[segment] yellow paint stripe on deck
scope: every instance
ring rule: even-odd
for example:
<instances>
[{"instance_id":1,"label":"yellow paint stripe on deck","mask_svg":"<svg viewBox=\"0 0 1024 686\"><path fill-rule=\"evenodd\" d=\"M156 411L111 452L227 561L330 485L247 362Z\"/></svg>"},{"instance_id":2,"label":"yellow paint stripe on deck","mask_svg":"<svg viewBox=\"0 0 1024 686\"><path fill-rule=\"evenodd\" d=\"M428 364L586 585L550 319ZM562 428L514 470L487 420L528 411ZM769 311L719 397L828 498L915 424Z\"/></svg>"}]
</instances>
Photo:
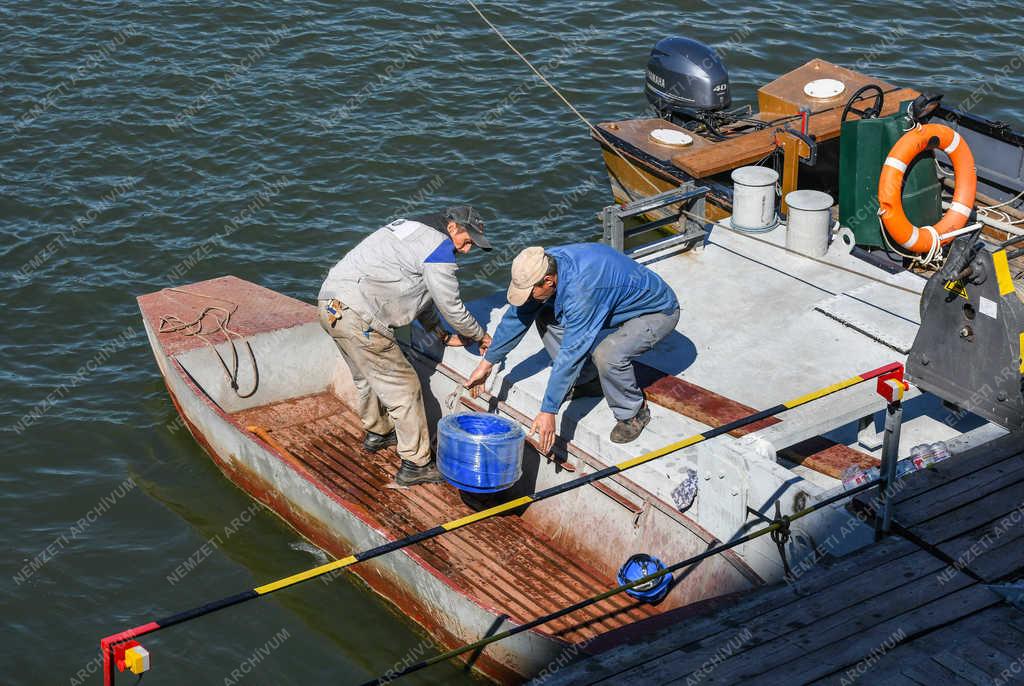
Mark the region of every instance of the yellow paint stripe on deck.
<instances>
[{"instance_id":1,"label":"yellow paint stripe on deck","mask_svg":"<svg viewBox=\"0 0 1024 686\"><path fill-rule=\"evenodd\" d=\"M807 394L784 403L784 407L791 409L852 386L865 381L862 377L858 375L832 385Z\"/></svg>"},{"instance_id":2,"label":"yellow paint stripe on deck","mask_svg":"<svg viewBox=\"0 0 1024 686\"><path fill-rule=\"evenodd\" d=\"M992 257L995 269L1000 295L1003 296L1015 292L1015 288L1008 264L1006 249L994 252Z\"/></svg>"},{"instance_id":3,"label":"yellow paint stripe on deck","mask_svg":"<svg viewBox=\"0 0 1024 686\"><path fill-rule=\"evenodd\" d=\"M253 589L258 594L263 595L326 573L334 570L343 568L355 563L357 559L353 554L344 558L305 571Z\"/></svg>"},{"instance_id":4,"label":"yellow paint stripe on deck","mask_svg":"<svg viewBox=\"0 0 1024 686\"><path fill-rule=\"evenodd\" d=\"M494 507L442 524L443 529L450 531L497 514L509 511L533 502L532 496L523 496Z\"/></svg>"}]
</instances>

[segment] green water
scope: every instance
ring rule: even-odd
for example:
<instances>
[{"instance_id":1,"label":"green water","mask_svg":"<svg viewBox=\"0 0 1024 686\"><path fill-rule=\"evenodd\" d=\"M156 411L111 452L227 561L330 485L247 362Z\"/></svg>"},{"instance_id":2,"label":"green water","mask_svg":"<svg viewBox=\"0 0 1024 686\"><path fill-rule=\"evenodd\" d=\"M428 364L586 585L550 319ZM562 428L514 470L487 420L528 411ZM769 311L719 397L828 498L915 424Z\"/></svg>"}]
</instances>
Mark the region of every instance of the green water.
<instances>
[{"instance_id":1,"label":"green water","mask_svg":"<svg viewBox=\"0 0 1024 686\"><path fill-rule=\"evenodd\" d=\"M326 270L354 241L395 214L464 202L481 207L498 248L537 226L551 244L594 236L596 212L610 200L597 149L578 120L529 73L464 3L316 3L3 2L0 157L3 291L2 368L4 450L0 512L6 540L0 591L5 640L0 648L0 682L16 684L100 683L96 646L100 637L291 573L322 561L297 535L225 480L188 434L180 429L142 332L134 297L167 286L231 273L298 298L312 299ZM754 102L755 87L815 56L866 70L889 81L945 92L947 104L968 103L979 113L1022 126L1020 37L1024 34L1018 3L831 3L812 10L789 3L591 2L484 3L485 10L583 112L599 122L643 111L642 72L649 46L666 33L682 33L722 47L738 102ZM145 684L354 684L431 650L412 626L358 584L341 578L328 586L315 582L162 633L146 641L155 665ZM479 297L503 286L507 267L484 274L478 254L463 265L465 296ZM410 683L470 682L456 667L437 667Z\"/></svg>"}]
</instances>

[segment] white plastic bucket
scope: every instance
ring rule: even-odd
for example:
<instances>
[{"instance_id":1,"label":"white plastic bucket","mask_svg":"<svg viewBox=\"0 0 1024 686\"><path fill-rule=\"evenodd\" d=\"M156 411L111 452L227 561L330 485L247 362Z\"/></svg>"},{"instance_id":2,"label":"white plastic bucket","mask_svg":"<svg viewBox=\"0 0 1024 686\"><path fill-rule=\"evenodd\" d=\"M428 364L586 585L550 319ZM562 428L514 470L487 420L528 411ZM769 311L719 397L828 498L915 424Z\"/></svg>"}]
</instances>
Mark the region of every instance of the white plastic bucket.
<instances>
[{"instance_id":1,"label":"white plastic bucket","mask_svg":"<svg viewBox=\"0 0 1024 686\"><path fill-rule=\"evenodd\" d=\"M733 185L733 211L730 221L733 228L740 231L761 232L770 230L776 226L777 222L775 202L778 173L770 168L758 166L747 166L735 169L731 174Z\"/></svg>"},{"instance_id":2,"label":"white plastic bucket","mask_svg":"<svg viewBox=\"0 0 1024 686\"><path fill-rule=\"evenodd\" d=\"M832 223L830 210L835 201L829 194L814 190L797 190L787 194L785 199L788 210L788 222L786 238L786 247L806 255L817 257L824 256L828 250L830 229Z\"/></svg>"}]
</instances>

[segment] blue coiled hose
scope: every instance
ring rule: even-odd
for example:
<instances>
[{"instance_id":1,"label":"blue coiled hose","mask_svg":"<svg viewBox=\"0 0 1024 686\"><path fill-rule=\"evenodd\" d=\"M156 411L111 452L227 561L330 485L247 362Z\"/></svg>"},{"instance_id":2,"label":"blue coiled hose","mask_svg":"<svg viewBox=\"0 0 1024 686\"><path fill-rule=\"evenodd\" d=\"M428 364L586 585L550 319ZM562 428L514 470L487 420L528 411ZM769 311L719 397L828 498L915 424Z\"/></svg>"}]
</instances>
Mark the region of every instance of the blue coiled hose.
<instances>
[{"instance_id":1,"label":"blue coiled hose","mask_svg":"<svg viewBox=\"0 0 1024 686\"><path fill-rule=\"evenodd\" d=\"M478 493L491 493L507 489L516 483L522 475L522 462L525 434L520 424L506 418L486 413L475 412L451 415L442 418L438 425L437 467L444 477L453 485L461 490Z\"/></svg>"}]
</instances>

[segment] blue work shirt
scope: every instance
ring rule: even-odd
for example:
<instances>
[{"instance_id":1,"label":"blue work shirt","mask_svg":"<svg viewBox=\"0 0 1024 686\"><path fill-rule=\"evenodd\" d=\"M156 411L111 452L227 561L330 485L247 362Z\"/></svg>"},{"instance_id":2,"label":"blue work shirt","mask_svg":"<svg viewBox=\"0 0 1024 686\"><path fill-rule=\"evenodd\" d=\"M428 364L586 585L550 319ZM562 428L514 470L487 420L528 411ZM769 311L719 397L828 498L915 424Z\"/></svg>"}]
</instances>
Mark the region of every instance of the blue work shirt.
<instances>
[{"instance_id":1,"label":"blue work shirt","mask_svg":"<svg viewBox=\"0 0 1024 686\"><path fill-rule=\"evenodd\" d=\"M675 294L657 274L611 247L596 243L584 243L551 248L545 251L556 259L558 279L555 294L547 303L531 299L519 307L509 306L493 336L493 341L484 358L492 363L499 363L519 343L543 307L553 305L556 320L565 330L561 346L554 362L540 411L556 413L591 352L602 329L617 327L629 320L647 314L673 311L679 306Z\"/></svg>"}]
</instances>

